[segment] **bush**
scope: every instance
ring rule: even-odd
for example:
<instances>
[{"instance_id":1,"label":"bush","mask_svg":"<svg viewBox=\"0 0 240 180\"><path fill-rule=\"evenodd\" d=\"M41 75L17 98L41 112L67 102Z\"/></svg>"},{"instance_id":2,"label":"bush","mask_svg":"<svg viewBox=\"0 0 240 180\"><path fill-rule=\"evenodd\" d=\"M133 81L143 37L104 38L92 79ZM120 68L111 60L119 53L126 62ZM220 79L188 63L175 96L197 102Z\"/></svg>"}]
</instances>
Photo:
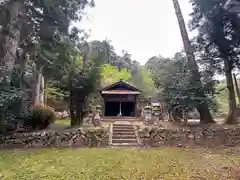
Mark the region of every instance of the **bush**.
<instances>
[{"instance_id":1,"label":"bush","mask_svg":"<svg viewBox=\"0 0 240 180\"><path fill-rule=\"evenodd\" d=\"M25 124L35 129L37 128L41 129L45 129L46 128L52 123L55 121L55 115L54 110L50 107L39 106L35 106L35 107L31 109L30 117L26 123Z\"/></svg>"}]
</instances>

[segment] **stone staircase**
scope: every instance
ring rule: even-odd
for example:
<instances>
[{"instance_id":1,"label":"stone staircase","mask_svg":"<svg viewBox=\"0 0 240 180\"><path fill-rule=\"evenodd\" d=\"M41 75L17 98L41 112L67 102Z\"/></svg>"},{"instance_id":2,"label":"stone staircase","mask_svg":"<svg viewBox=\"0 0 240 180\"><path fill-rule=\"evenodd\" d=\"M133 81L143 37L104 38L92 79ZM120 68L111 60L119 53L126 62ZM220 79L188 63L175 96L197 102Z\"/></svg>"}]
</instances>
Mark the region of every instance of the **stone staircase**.
<instances>
[{"instance_id":1,"label":"stone staircase","mask_svg":"<svg viewBox=\"0 0 240 180\"><path fill-rule=\"evenodd\" d=\"M119 123L115 123L117 124L112 124L110 127L110 135L109 142L110 146L115 147L125 147L123 146L132 147L136 147L140 145L140 140L139 142L138 134L137 130L133 124Z\"/></svg>"},{"instance_id":2,"label":"stone staircase","mask_svg":"<svg viewBox=\"0 0 240 180\"><path fill-rule=\"evenodd\" d=\"M129 122L137 122L141 121L140 119L133 117L121 117L115 116L117 117L101 117L101 122L112 122L110 123L118 122L116 123L122 122L126 122L124 123Z\"/></svg>"}]
</instances>

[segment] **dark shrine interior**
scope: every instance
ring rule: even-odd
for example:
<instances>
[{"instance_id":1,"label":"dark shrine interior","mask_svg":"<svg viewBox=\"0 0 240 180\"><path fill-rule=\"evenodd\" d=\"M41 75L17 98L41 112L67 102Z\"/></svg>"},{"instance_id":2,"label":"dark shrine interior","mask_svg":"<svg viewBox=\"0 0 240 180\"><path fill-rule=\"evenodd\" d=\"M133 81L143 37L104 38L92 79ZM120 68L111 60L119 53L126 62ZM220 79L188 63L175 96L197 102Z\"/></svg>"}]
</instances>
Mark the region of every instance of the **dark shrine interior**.
<instances>
[{"instance_id":1,"label":"dark shrine interior","mask_svg":"<svg viewBox=\"0 0 240 180\"><path fill-rule=\"evenodd\" d=\"M106 102L105 105L105 116L117 116L119 114L120 104L119 102Z\"/></svg>"},{"instance_id":2,"label":"dark shrine interior","mask_svg":"<svg viewBox=\"0 0 240 180\"><path fill-rule=\"evenodd\" d=\"M122 115L125 116L132 116L130 117L135 116L135 107L133 102L122 102Z\"/></svg>"},{"instance_id":3,"label":"dark shrine interior","mask_svg":"<svg viewBox=\"0 0 240 180\"><path fill-rule=\"evenodd\" d=\"M105 116L118 116L120 109L120 102L106 102L105 107ZM131 117L135 116L135 103L131 102L122 102L121 104L121 108L122 116L127 116Z\"/></svg>"}]
</instances>

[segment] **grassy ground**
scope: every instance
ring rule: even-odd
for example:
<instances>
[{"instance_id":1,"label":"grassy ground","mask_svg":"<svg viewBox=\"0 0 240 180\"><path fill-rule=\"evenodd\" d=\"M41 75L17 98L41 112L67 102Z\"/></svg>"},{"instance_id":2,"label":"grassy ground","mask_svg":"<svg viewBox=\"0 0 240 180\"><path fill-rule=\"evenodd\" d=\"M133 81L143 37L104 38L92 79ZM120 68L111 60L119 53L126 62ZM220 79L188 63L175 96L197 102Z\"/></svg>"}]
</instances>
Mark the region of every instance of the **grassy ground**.
<instances>
[{"instance_id":1,"label":"grassy ground","mask_svg":"<svg viewBox=\"0 0 240 180\"><path fill-rule=\"evenodd\" d=\"M58 125L70 125L70 120L68 119L64 119L62 120L56 120L54 123Z\"/></svg>"},{"instance_id":2,"label":"grassy ground","mask_svg":"<svg viewBox=\"0 0 240 180\"><path fill-rule=\"evenodd\" d=\"M66 119L67 120L63 119L65 120L56 120L53 124L49 124L51 125L47 128L50 130L60 131L64 130L69 127L70 127L70 120Z\"/></svg>"},{"instance_id":3,"label":"grassy ground","mask_svg":"<svg viewBox=\"0 0 240 180\"><path fill-rule=\"evenodd\" d=\"M17 151L13 152L7 151L0 153L0 179L9 180L22 180L26 179L51 180L71 180L75 179L80 180L117 180L121 179L128 180L162 180L186 180L190 179L197 180L203 179L216 180L224 179L228 180L235 179L233 175L234 173L240 165L240 152L230 152L230 150L218 150L211 152L199 149L191 150L187 150L178 148L140 149L109 149L65 149L59 150L55 149L33 150L32 152L26 151Z\"/></svg>"},{"instance_id":4,"label":"grassy ground","mask_svg":"<svg viewBox=\"0 0 240 180\"><path fill-rule=\"evenodd\" d=\"M61 120L56 120L54 123L54 125L59 126L65 127L69 127L71 123L69 119L62 119L64 120L59 119ZM104 122L101 124L106 125L112 124L109 122Z\"/></svg>"}]
</instances>

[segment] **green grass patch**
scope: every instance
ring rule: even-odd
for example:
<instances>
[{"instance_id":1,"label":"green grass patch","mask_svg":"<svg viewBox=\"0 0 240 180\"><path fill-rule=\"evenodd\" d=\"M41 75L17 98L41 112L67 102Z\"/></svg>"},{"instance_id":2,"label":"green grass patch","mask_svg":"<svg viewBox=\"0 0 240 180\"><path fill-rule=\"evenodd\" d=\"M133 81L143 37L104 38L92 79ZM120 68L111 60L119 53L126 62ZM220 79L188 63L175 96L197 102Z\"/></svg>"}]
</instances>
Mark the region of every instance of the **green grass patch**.
<instances>
[{"instance_id":1,"label":"green grass patch","mask_svg":"<svg viewBox=\"0 0 240 180\"><path fill-rule=\"evenodd\" d=\"M54 123L58 125L70 125L71 123L69 119L59 119L61 120L56 120Z\"/></svg>"},{"instance_id":2,"label":"green grass patch","mask_svg":"<svg viewBox=\"0 0 240 180\"><path fill-rule=\"evenodd\" d=\"M178 148L140 149L109 149L53 149L35 150L32 152L26 151L4 152L0 153L0 179L9 180L37 179L50 180L117 180L121 179L128 180L161 180L159 179L168 180L206 179L213 180L225 179L229 180L234 179L233 173L240 164L240 157L225 150L221 151L209 152L202 150L186 150Z\"/></svg>"},{"instance_id":3,"label":"green grass patch","mask_svg":"<svg viewBox=\"0 0 240 180\"><path fill-rule=\"evenodd\" d=\"M65 120L64 118L63 120L59 119L55 121L54 124L59 125L70 125L71 123L71 121L67 119ZM100 124L106 125L113 124L110 122L103 122Z\"/></svg>"}]
</instances>

